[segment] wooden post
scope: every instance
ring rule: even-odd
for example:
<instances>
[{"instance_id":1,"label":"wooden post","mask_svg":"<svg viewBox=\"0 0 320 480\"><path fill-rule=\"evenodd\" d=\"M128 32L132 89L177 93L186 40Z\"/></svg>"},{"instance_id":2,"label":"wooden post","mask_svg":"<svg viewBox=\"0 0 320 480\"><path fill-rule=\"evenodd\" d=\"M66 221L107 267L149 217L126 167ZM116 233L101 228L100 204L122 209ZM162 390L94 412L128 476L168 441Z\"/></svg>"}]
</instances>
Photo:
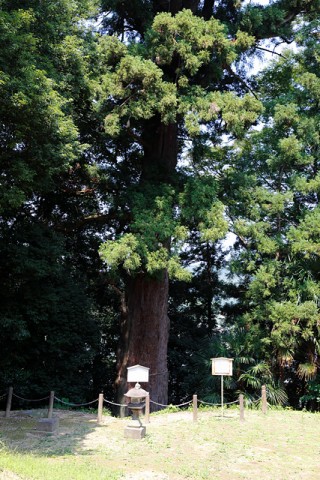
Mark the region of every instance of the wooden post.
<instances>
[{"instance_id":1,"label":"wooden post","mask_svg":"<svg viewBox=\"0 0 320 480\"><path fill-rule=\"evenodd\" d=\"M240 394L239 397L240 413L240 421L244 421L244 399L243 394Z\"/></svg>"},{"instance_id":2,"label":"wooden post","mask_svg":"<svg viewBox=\"0 0 320 480\"><path fill-rule=\"evenodd\" d=\"M145 399L145 423L150 423L150 399L149 392Z\"/></svg>"},{"instance_id":3,"label":"wooden post","mask_svg":"<svg viewBox=\"0 0 320 480\"><path fill-rule=\"evenodd\" d=\"M261 392L262 400L262 413L265 414L266 414L267 410L267 401L266 390L266 386L264 385L263 384Z\"/></svg>"},{"instance_id":4,"label":"wooden post","mask_svg":"<svg viewBox=\"0 0 320 480\"><path fill-rule=\"evenodd\" d=\"M127 407L123 404L122 403L119 407L119 417L123 419L124 417L125 419L126 409Z\"/></svg>"},{"instance_id":5,"label":"wooden post","mask_svg":"<svg viewBox=\"0 0 320 480\"><path fill-rule=\"evenodd\" d=\"M223 380L224 376L222 374L221 376L221 404L222 418L224 415L224 389Z\"/></svg>"},{"instance_id":6,"label":"wooden post","mask_svg":"<svg viewBox=\"0 0 320 480\"><path fill-rule=\"evenodd\" d=\"M197 406L198 402L197 399L197 395L193 395L193 422L197 422Z\"/></svg>"},{"instance_id":7,"label":"wooden post","mask_svg":"<svg viewBox=\"0 0 320 480\"><path fill-rule=\"evenodd\" d=\"M51 391L50 393L49 400L48 417L48 418L52 418L53 414L54 397L54 391Z\"/></svg>"},{"instance_id":8,"label":"wooden post","mask_svg":"<svg viewBox=\"0 0 320 480\"><path fill-rule=\"evenodd\" d=\"M98 410L97 423L101 424L102 423L103 411L103 401L104 401L103 397L103 393L101 393L99 394L98 405Z\"/></svg>"},{"instance_id":9,"label":"wooden post","mask_svg":"<svg viewBox=\"0 0 320 480\"><path fill-rule=\"evenodd\" d=\"M7 418L11 417L10 416L11 407L12 403L13 389L12 385L10 388L9 386L7 401L5 416Z\"/></svg>"}]
</instances>

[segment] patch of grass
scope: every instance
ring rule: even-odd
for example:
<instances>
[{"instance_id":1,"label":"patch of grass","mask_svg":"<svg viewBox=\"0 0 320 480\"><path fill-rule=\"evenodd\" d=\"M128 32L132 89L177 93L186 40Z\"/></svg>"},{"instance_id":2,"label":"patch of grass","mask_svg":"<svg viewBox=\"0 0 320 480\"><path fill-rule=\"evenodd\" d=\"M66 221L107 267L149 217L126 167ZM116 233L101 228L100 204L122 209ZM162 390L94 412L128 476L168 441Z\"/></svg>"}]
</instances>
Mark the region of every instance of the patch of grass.
<instances>
[{"instance_id":1,"label":"patch of grass","mask_svg":"<svg viewBox=\"0 0 320 480\"><path fill-rule=\"evenodd\" d=\"M146 437L141 440L131 440L124 437L124 429L128 420L106 416L102 425L97 425L96 416L64 411L58 412L60 423L58 434L51 436L34 434L30 419L5 419L0 417L0 464L3 469L21 476L22 480L124 480L127 474L146 471L153 472L156 478L165 478L172 480L276 480L319 480L319 447L320 414L297 411L269 409L267 415L255 410L246 409L244 422L240 422L238 410L227 408L222 418L219 409L199 410L197 423L192 421L192 411L166 412L151 415ZM140 477L134 477L144 479L142 472Z\"/></svg>"},{"instance_id":2,"label":"patch of grass","mask_svg":"<svg viewBox=\"0 0 320 480\"><path fill-rule=\"evenodd\" d=\"M121 478L121 472L113 471L105 466L101 465L95 465L90 458L73 456L66 456L51 458L40 457L30 454L11 453L3 450L0 454L1 467L7 470L15 473L31 480L46 480L44 479L59 480L65 479L72 480L117 480Z\"/></svg>"}]
</instances>

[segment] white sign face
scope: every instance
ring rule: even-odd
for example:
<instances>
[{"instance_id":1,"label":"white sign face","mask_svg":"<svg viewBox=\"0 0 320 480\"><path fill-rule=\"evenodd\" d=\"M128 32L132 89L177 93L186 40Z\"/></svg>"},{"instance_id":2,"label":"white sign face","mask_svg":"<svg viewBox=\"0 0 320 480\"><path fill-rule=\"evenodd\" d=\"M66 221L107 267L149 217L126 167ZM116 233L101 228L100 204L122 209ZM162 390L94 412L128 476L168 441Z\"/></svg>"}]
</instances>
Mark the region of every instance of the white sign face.
<instances>
[{"instance_id":1,"label":"white sign face","mask_svg":"<svg viewBox=\"0 0 320 480\"><path fill-rule=\"evenodd\" d=\"M149 369L148 367L144 367L140 365L134 365L136 366L128 367L127 370L127 381L130 382L148 382L149 380Z\"/></svg>"},{"instance_id":2,"label":"white sign face","mask_svg":"<svg viewBox=\"0 0 320 480\"><path fill-rule=\"evenodd\" d=\"M212 375L221 375L232 376L232 365L233 359L224 358L220 357L222 358L215 358L211 359L212 361Z\"/></svg>"}]
</instances>

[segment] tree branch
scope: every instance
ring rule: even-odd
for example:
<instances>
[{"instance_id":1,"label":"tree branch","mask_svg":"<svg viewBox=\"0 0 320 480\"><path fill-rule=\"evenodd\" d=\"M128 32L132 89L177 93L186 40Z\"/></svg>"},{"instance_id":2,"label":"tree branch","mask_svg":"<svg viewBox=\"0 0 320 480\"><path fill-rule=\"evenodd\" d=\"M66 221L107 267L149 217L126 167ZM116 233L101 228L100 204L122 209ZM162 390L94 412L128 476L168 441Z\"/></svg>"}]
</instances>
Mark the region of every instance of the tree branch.
<instances>
[{"instance_id":1,"label":"tree branch","mask_svg":"<svg viewBox=\"0 0 320 480\"><path fill-rule=\"evenodd\" d=\"M275 54L283 58L287 58L285 56L280 53L276 52L275 49L271 50L268 49L263 47L256 46L255 48L259 50L267 52L273 54L271 55Z\"/></svg>"},{"instance_id":2,"label":"tree branch","mask_svg":"<svg viewBox=\"0 0 320 480\"><path fill-rule=\"evenodd\" d=\"M247 90L258 100L258 98L257 96L251 87L236 73L235 73L229 65L226 65L225 68L228 72L240 82L245 88Z\"/></svg>"},{"instance_id":3,"label":"tree branch","mask_svg":"<svg viewBox=\"0 0 320 480\"><path fill-rule=\"evenodd\" d=\"M110 213L97 213L89 215L84 216L80 218L73 222L69 222L67 221L54 226L55 230L66 234L71 233L85 227L89 226L93 224L108 224L113 220L124 221L128 223L132 220L131 215L129 212L124 215L119 216L119 212L112 212Z\"/></svg>"}]
</instances>

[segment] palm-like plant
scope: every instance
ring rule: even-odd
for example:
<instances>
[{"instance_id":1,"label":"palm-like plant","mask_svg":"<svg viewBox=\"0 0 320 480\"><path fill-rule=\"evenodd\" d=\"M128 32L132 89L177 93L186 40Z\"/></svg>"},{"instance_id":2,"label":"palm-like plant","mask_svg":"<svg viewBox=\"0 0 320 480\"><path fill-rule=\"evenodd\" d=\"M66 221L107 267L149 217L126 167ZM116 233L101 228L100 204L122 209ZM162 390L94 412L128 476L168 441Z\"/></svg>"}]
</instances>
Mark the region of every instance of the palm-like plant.
<instances>
[{"instance_id":1,"label":"palm-like plant","mask_svg":"<svg viewBox=\"0 0 320 480\"><path fill-rule=\"evenodd\" d=\"M259 400L262 386L265 385L267 394L267 401L273 405L283 405L287 403L288 399L285 389L274 377L268 363L261 361L251 367L238 378L239 382L243 382L246 387L250 388L238 393L243 393L248 403L252 403L255 399Z\"/></svg>"},{"instance_id":2,"label":"palm-like plant","mask_svg":"<svg viewBox=\"0 0 320 480\"><path fill-rule=\"evenodd\" d=\"M198 350L194 355L192 359L192 370L197 372L197 378L198 382L196 390L198 394L204 401L212 403L219 403L221 399L220 395L220 378L211 374L211 359L217 357L226 357L234 359L233 366L233 373L232 377L225 377L225 390L226 400L232 401L239 397L240 393L244 394L247 403L252 404L259 401L261 397L261 387L265 384L267 392L267 401L273 405L283 405L287 403L288 398L284 386L275 377L271 366L266 361L262 361L254 355L254 345L250 345L248 341L248 335L246 331L243 327L233 327L204 338L199 346Z\"/></svg>"}]
</instances>

